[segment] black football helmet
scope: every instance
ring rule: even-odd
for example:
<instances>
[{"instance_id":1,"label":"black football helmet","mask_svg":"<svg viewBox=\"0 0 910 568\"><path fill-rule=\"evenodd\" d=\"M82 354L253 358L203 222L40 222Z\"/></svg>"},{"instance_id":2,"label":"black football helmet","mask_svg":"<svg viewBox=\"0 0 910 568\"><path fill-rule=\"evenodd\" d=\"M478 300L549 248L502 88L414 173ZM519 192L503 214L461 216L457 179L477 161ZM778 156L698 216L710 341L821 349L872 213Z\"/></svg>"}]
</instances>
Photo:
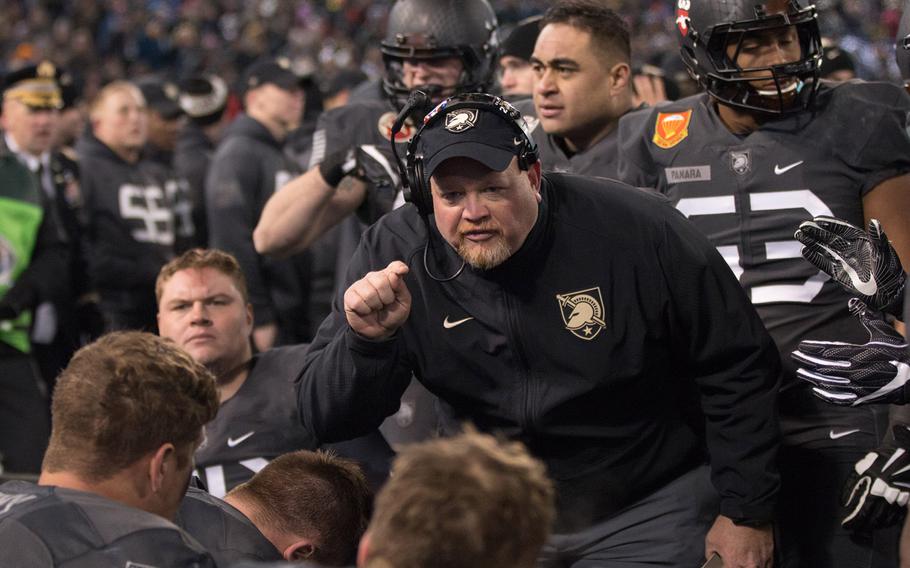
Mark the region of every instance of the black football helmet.
<instances>
[{"instance_id":1,"label":"black football helmet","mask_svg":"<svg viewBox=\"0 0 910 568\"><path fill-rule=\"evenodd\" d=\"M910 91L910 0L905 0L903 4L903 11L898 28L895 54L898 66L906 88Z\"/></svg>"},{"instance_id":2,"label":"black football helmet","mask_svg":"<svg viewBox=\"0 0 910 568\"><path fill-rule=\"evenodd\" d=\"M380 44L387 72L382 83L386 95L397 108L403 108L411 90L403 82L403 65L406 60L456 57L462 61L463 70L454 93L486 91L493 81L496 63L498 59L497 17L487 0L398 0L390 11L385 39ZM440 97L442 89L439 85L414 85L428 94L430 102ZM434 105L437 100L423 110L424 115Z\"/></svg>"},{"instance_id":3,"label":"black football helmet","mask_svg":"<svg viewBox=\"0 0 910 568\"><path fill-rule=\"evenodd\" d=\"M799 0L677 0L676 25L679 35L681 56L690 74L709 94L722 103L750 111L779 114L806 108L812 103L819 84L819 71L822 60L822 49L815 5L801 7ZM744 38L750 34L770 31L795 26L801 51L800 58L796 61L782 64L744 69L735 63ZM774 88L760 91L749 83L755 81L755 72L766 72L773 80ZM733 58L728 55L729 46L735 47Z\"/></svg>"}]
</instances>

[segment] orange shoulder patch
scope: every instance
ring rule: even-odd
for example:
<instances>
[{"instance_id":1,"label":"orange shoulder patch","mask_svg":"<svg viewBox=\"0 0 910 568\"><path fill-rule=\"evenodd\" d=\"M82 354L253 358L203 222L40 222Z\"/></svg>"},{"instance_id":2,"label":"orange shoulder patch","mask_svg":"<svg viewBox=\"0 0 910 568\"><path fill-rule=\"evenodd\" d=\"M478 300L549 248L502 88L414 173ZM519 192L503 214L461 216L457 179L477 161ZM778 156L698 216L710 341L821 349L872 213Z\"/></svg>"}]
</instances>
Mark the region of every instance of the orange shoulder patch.
<instances>
[{"instance_id":1,"label":"orange shoulder patch","mask_svg":"<svg viewBox=\"0 0 910 568\"><path fill-rule=\"evenodd\" d=\"M680 112L658 113L656 121L654 135L652 141L658 146L665 149L671 148L675 146L688 136L688 127L691 119L692 109Z\"/></svg>"}]
</instances>

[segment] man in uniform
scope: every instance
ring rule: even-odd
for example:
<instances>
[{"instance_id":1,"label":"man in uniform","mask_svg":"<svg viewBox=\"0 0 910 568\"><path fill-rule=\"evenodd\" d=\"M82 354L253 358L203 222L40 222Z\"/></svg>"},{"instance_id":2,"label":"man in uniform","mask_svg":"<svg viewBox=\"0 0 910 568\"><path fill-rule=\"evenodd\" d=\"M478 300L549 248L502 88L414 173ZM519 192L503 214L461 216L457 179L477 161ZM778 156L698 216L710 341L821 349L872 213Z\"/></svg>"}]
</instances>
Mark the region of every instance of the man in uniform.
<instances>
[{"instance_id":1,"label":"man in uniform","mask_svg":"<svg viewBox=\"0 0 910 568\"><path fill-rule=\"evenodd\" d=\"M82 238L80 219L82 203L76 162L51 146L59 124L59 109L63 103L58 81L60 74L50 62L44 61L37 65L26 66L7 75L3 82L3 110L0 122L3 127L3 145L35 174L42 196L69 246L69 265L56 268L68 271L71 288L56 301L41 304L36 310L31 345L45 381L50 386L80 344L80 335L90 335L92 331L86 324L99 319L88 315L97 312L97 304L90 300L88 276L81 244Z\"/></svg>"},{"instance_id":2,"label":"man in uniform","mask_svg":"<svg viewBox=\"0 0 910 568\"><path fill-rule=\"evenodd\" d=\"M33 310L42 302L65 297L69 287L66 246L55 218L33 174L5 147L0 144L0 467L13 473L38 473L49 434L49 419L44 384L31 352L30 332Z\"/></svg>"},{"instance_id":3,"label":"man in uniform","mask_svg":"<svg viewBox=\"0 0 910 568\"><path fill-rule=\"evenodd\" d=\"M147 333L118 331L78 351L60 377L53 398L52 435L37 484L13 480L0 486L0 547L4 566L33 566L102 567L161 566L185 568L215 567L211 557L195 540L172 523L191 477L194 450L203 441L203 427L217 412L217 396L212 375L172 343Z\"/></svg>"},{"instance_id":4,"label":"man in uniform","mask_svg":"<svg viewBox=\"0 0 910 568\"><path fill-rule=\"evenodd\" d=\"M235 258L223 251L192 249L161 268L156 285L159 334L175 342L210 370L216 378L221 405L218 417L206 426L206 444L195 455L197 472L211 494L220 497L249 479L278 455L301 449L315 449L319 445L312 433L303 427L294 401L292 384L307 352L307 344L276 348L253 355L250 340L254 316L244 276ZM359 439L332 445L333 450L360 462L375 485L380 485L387 475L392 452L380 434L375 431Z\"/></svg>"},{"instance_id":5,"label":"man in uniform","mask_svg":"<svg viewBox=\"0 0 910 568\"><path fill-rule=\"evenodd\" d=\"M675 17L683 61L708 92L627 116L620 123L620 179L634 185L658 188L712 240L742 284L779 347L785 370L780 398L784 441L781 454L782 496L778 519L784 566L870 566L875 553L893 558L895 534L881 531L855 539L840 523L839 505L841 490L856 461L878 445L887 428L887 407L834 408L814 398L808 384L795 380L795 366L788 356L802 339L857 341L866 337L866 331L845 308L849 297L828 277L803 261L793 234L803 219L820 215L835 216L858 225L875 216L890 233L899 255L910 256L910 190L910 140L905 130L910 100L897 86L880 83L821 83L818 79L821 46L815 8L786 0L718 2L679 0Z\"/></svg>"},{"instance_id":6,"label":"man in uniform","mask_svg":"<svg viewBox=\"0 0 910 568\"><path fill-rule=\"evenodd\" d=\"M774 462L777 447L776 396L780 363L774 345L735 279L713 247L663 199L610 180L542 173L521 115L501 98L471 93L441 102L409 145L408 176L413 205L396 209L368 229L348 268L347 289L317 333L299 380L298 402L304 423L321 441L363 434L393 411L413 372L442 402L446 433L454 433L465 420L523 442L546 464L559 492L555 536L544 550L544 565L608 566L633 557L642 564L692 567L716 550L732 565L748 561L768 567L772 548L770 524L778 482Z\"/></svg>"},{"instance_id":7,"label":"man in uniform","mask_svg":"<svg viewBox=\"0 0 910 568\"><path fill-rule=\"evenodd\" d=\"M241 560L314 562L323 566L349 566L353 561L358 541L366 527L371 509L372 493L362 472L356 464L328 453L301 450L279 456L246 482L235 488L222 500L194 487L190 488L178 512L177 523L211 552L218 566L231 566Z\"/></svg>"},{"instance_id":8,"label":"man in uniform","mask_svg":"<svg viewBox=\"0 0 910 568\"><path fill-rule=\"evenodd\" d=\"M622 18L607 6L603 0L561 0L548 9L540 23L542 27L531 57L531 65L536 75L532 101L524 101L516 106L531 121L533 136L540 150L541 166L546 170L615 178L617 128L618 119L633 108L633 94L630 63L631 56L628 29Z\"/></svg>"},{"instance_id":9,"label":"man in uniform","mask_svg":"<svg viewBox=\"0 0 910 568\"><path fill-rule=\"evenodd\" d=\"M300 123L304 103L301 78L292 71L286 58L264 58L253 63L243 72L244 113L228 127L216 151L207 175L205 197L210 245L232 253L239 261L247 280L256 318L252 340L258 350L264 351L274 346L305 342L311 338L309 315L311 260L309 255L301 254L285 260L264 258L253 247L253 230L267 200L299 172L298 166L282 151L286 136Z\"/></svg>"}]
</instances>

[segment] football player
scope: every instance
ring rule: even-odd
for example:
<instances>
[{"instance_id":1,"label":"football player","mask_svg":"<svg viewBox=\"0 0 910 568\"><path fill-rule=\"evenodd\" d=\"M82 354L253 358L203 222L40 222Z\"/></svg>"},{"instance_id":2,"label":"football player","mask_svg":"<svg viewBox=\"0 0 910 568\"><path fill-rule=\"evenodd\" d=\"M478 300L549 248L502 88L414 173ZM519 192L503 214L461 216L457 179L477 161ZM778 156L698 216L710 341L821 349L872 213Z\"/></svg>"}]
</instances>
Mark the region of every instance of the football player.
<instances>
[{"instance_id":1,"label":"football player","mask_svg":"<svg viewBox=\"0 0 910 568\"><path fill-rule=\"evenodd\" d=\"M218 566L233 566L240 560L270 561L283 559L296 562L308 561L323 566L347 566L354 560L358 540L366 528L372 503L372 493L363 473L356 464L328 453L301 450L279 456L245 483L234 489L222 500L194 487L190 487L177 513L176 524L198 540L213 556Z\"/></svg>"},{"instance_id":2,"label":"football player","mask_svg":"<svg viewBox=\"0 0 910 568\"><path fill-rule=\"evenodd\" d=\"M395 117L404 107L412 91L421 90L429 95L429 100L416 108L394 138L402 154L418 123L434 104L457 92L484 91L492 84L498 52L496 35L497 19L487 0L398 0L390 11L386 35L381 45L386 73L383 84L386 101L362 101L329 111L321 116L315 133L309 170L273 195L266 205L254 234L255 245L260 253L285 255L307 249L316 238L357 208L369 224L392 208L395 203L401 204L397 166L388 151ZM360 168L349 157L355 148ZM358 171L360 180L350 176Z\"/></svg>"},{"instance_id":3,"label":"football player","mask_svg":"<svg viewBox=\"0 0 910 568\"><path fill-rule=\"evenodd\" d=\"M213 568L216 564L202 546L172 523L191 478L194 451L203 440L203 427L219 410L213 375L171 342L144 332L114 332L79 350L62 372L53 395L52 434L37 483L11 481L0 485L0 565L7 567L148 567Z\"/></svg>"},{"instance_id":4,"label":"football player","mask_svg":"<svg viewBox=\"0 0 910 568\"><path fill-rule=\"evenodd\" d=\"M781 456L782 489L778 519L784 566L868 566L877 554L894 562L896 532L880 531L855 538L841 525L840 492L855 463L879 444L887 428L888 408L880 405L837 408L814 398L810 385L796 379L796 368L789 355L803 339L863 342L868 335L863 325L844 308L849 297L836 283L800 258L800 246L792 236L802 219L823 215L837 217L859 226L876 217L892 236L898 255L910 255L910 190L910 141L906 129L910 98L900 88L884 83L828 83L818 79L822 52L816 10L795 0L737 1L678 0L675 19L683 59L692 75L707 92L655 109L633 113L620 121L619 179L660 191L711 238L744 286L778 345L786 371L780 396L784 440Z\"/></svg>"},{"instance_id":5,"label":"football player","mask_svg":"<svg viewBox=\"0 0 910 568\"><path fill-rule=\"evenodd\" d=\"M542 27L530 59L536 78L533 90L533 101L521 101L515 105L527 118L533 137L539 148L542 167L547 170L616 178L616 128L619 118L633 108L633 92L630 63L631 57L628 27L620 16L599 0L563 0L548 9L541 23Z\"/></svg>"},{"instance_id":6,"label":"football player","mask_svg":"<svg viewBox=\"0 0 910 568\"><path fill-rule=\"evenodd\" d=\"M301 449L315 449L318 445L312 434L302 427L293 395L294 370L300 368L307 349L306 344L277 348L253 355L250 340L253 322L253 308L249 301L246 282L237 260L227 253L217 250L191 249L163 267L156 282L159 335L172 340L210 370L216 378L221 405L217 418L206 426L206 443L195 452L196 470L210 493L219 497L250 478L278 455ZM393 453L377 431L362 438L331 445L338 452L360 462L374 484L379 485L386 476Z\"/></svg>"}]
</instances>

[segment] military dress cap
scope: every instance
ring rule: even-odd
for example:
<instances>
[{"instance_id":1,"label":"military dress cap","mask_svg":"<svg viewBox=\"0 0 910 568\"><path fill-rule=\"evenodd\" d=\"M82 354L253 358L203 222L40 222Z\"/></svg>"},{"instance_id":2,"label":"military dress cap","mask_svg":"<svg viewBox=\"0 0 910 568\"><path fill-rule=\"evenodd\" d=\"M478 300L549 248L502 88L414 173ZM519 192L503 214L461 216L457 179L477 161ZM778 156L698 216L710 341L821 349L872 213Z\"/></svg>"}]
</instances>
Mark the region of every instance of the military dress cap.
<instances>
[{"instance_id":1,"label":"military dress cap","mask_svg":"<svg viewBox=\"0 0 910 568\"><path fill-rule=\"evenodd\" d=\"M26 66L6 74L2 81L3 100L16 100L33 109L59 109L63 107L60 87L57 81L57 70L54 64L49 61L43 61L35 65Z\"/></svg>"},{"instance_id":2,"label":"military dress cap","mask_svg":"<svg viewBox=\"0 0 910 568\"><path fill-rule=\"evenodd\" d=\"M304 78L295 73L288 58L284 57L270 57L268 58L261 58L251 64L243 73L243 90L247 91L268 84L273 84L285 90L295 90L303 87Z\"/></svg>"},{"instance_id":3,"label":"military dress cap","mask_svg":"<svg viewBox=\"0 0 910 568\"><path fill-rule=\"evenodd\" d=\"M183 113L178 101L180 92L178 87L172 82L151 77L147 77L136 81L135 83L142 93L148 107L156 112L166 120L174 120L180 117Z\"/></svg>"}]
</instances>

